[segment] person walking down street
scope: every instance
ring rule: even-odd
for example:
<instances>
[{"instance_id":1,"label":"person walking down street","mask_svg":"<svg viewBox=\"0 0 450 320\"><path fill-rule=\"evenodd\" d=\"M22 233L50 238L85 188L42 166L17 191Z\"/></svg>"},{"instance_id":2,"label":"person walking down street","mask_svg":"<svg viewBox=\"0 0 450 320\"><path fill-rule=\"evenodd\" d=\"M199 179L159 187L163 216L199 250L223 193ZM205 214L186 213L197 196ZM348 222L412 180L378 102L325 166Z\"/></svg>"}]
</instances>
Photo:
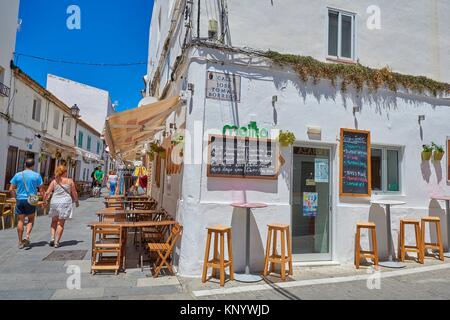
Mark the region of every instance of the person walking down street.
<instances>
[{"instance_id":1,"label":"person walking down street","mask_svg":"<svg viewBox=\"0 0 450 320\"><path fill-rule=\"evenodd\" d=\"M99 171L99 169L97 166L91 174L91 180L92 178L91 185L91 189L93 189L96 185L96 180L95 175L98 169Z\"/></svg>"},{"instance_id":2,"label":"person walking down street","mask_svg":"<svg viewBox=\"0 0 450 320\"><path fill-rule=\"evenodd\" d=\"M60 241L64 230L66 220L72 218L74 208L73 204L75 203L76 207L79 207L78 195L77 193L75 184L72 179L67 178L67 168L61 164L56 170L56 177L51 183L45 195L44 202L48 205L48 200L51 196L49 212L49 217L51 217L50 235L51 235L50 245L57 249L60 245Z\"/></svg>"},{"instance_id":3,"label":"person walking down street","mask_svg":"<svg viewBox=\"0 0 450 320\"><path fill-rule=\"evenodd\" d=\"M104 172L102 171L101 167L98 167L97 171L95 173L96 185L101 191L101 189L103 185L104 176ZM100 197L100 192L98 192L97 197Z\"/></svg>"},{"instance_id":4,"label":"person walking down street","mask_svg":"<svg viewBox=\"0 0 450 320\"><path fill-rule=\"evenodd\" d=\"M107 188L108 188L110 197L111 196L114 196L116 193L117 188L119 179L115 172L116 171L111 170L109 173L108 180Z\"/></svg>"},{"instance_id":5,"label":"person walking down street","mask_svg":"<svg viewBox=\"0 0 450 320\"><path fill-rule=\"evenodd\" d=\"M14 214L17 216L18 220L17 230L18 234L18 245L19 249L30 246L30 237L35 219L35 215L38 202L38 193L43 193L43 180L39 173L33 171L35 163L34 159L27 159L25 163L25 170L15 174L15 175L10 182L11 184L9 190L12 194L15 194L16 202L15 210ZM28 222L26 226L26 238L23 240L23 233L25 218L28 218Z\"/></svg>"}]
</instances>

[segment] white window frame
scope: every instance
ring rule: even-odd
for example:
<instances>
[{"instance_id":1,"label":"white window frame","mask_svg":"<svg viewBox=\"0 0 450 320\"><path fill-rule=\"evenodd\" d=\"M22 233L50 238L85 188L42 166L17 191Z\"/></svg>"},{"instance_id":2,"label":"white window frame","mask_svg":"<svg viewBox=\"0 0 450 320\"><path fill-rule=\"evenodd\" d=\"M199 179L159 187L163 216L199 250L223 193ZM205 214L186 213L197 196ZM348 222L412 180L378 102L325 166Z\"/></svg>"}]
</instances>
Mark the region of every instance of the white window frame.
<instances>
[{"instance_id":1,"label":"white window frame","mask_svg":"<svg viewBox=\"0 0 450 320\"><path fill-rule=\"evenodd\" d=\"M327 37L326 54L329 59L335 59L353 62L357 61L356 60L356 13L330 7L327 7ZM351 42L351 58L341 56L342 43L342 16L347 16L351 17L352 21L352 26L351 31L352 29ZM329 54L329 23L330 25L329 14L330 12L334 12L338 14L338 31L337 52L337 56L333 56Z\"/></svg>"},{"instance_id":2,"label":"white window frame","mask_svg":"<svg viewBox=\"0 0 450 320\"><path fill-rule=\"evenodd\" d=\"M403 160L404 148L400 146L394 146L380 145L372 144L370 149L378 149L382 151L382 162L381 171L382 169L381 184L382 190L376 190L372 189L372 193L376 195L383 194L395 195L399 195L403 194L403 172L404 162ZM387 179L388 181L387 154L388 151L398 151L398 163L399 185L399 191L388 191L388 186Z\"/></svg>"}]
</instances>

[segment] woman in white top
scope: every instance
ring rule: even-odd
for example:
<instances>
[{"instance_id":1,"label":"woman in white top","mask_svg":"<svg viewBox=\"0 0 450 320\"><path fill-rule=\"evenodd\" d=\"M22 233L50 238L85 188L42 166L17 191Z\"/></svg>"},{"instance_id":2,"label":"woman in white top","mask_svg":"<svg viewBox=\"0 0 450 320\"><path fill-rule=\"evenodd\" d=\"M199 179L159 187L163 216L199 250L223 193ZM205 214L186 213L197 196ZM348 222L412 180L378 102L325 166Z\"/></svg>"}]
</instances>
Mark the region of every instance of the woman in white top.
<instances>
[{"instance_id":1,"label":"woman in white top","mask_svg":"<svg viewBox=\"0 0 450 320\"><path fill-rule=\"evenodd\" d=\"M111 196L113 196L116 194L116 190L118 185L118 181L119 179L115 172L112 169L109 173L108 178L107 188L108 188L110 197Z\"/></svg>"},{"instance_id":2,"label":"woman in white top","mask_svg":"<svg viewBox=\"0 0 450 320\"><path fill-rule=\"evenodd\" d=\"M46 205L50 196L51 196L49 215L52 219L50 230L51 237L50 246L59 247L60 240L62 236L66 219L71 219L73 212L73 202L79 207L78 196L75 185L72 179L67 178L67 168L62 165L57 167L55 174L55 178L51 183L45 195L44 201Z\"/></svg>"}]
</instances>

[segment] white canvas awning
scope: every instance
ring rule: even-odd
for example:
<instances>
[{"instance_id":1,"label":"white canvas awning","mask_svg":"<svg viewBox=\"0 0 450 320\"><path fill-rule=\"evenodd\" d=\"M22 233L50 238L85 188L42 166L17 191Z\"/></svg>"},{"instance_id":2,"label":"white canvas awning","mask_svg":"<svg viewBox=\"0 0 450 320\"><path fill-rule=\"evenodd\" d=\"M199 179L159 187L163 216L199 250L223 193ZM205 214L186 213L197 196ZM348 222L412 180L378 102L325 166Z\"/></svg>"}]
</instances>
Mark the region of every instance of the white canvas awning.
<instances>
[{"instance_id":1,"label":"white canvas awning","mask_svg":"<svg viewBox=\"0 0 450 320\"><path fill-rule=\"evenodd\" d=\"M161 130L161 126L169 115L178 107L180 97L176 96L134 109L114 114L108 117L106 121L105 134L105 140L113 157L119 154L129 154L143 146L145 142L151 140L156 133Z\"/></svg>"}]
</instances>

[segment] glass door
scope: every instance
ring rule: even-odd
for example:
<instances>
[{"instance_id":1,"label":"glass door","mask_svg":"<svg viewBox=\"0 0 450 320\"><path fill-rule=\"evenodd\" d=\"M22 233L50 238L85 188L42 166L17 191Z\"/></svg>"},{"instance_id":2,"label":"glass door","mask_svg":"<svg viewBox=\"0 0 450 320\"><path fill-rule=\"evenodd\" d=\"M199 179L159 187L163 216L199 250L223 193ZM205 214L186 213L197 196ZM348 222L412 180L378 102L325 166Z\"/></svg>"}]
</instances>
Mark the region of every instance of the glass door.
<instances>
[{"instance_id":1,"label":"glass door","mask_svg":"<svg viewBox=\"0 0 450 320\"><path fill-rule=\"evenodd\" d=\"M330 149L324 148L298 147L294 147L293 158L292 213L291 226L292 232L292 251L294 260L299 261L310 261L331 260L330 209Z\"/></svg>"}]
</instances>

